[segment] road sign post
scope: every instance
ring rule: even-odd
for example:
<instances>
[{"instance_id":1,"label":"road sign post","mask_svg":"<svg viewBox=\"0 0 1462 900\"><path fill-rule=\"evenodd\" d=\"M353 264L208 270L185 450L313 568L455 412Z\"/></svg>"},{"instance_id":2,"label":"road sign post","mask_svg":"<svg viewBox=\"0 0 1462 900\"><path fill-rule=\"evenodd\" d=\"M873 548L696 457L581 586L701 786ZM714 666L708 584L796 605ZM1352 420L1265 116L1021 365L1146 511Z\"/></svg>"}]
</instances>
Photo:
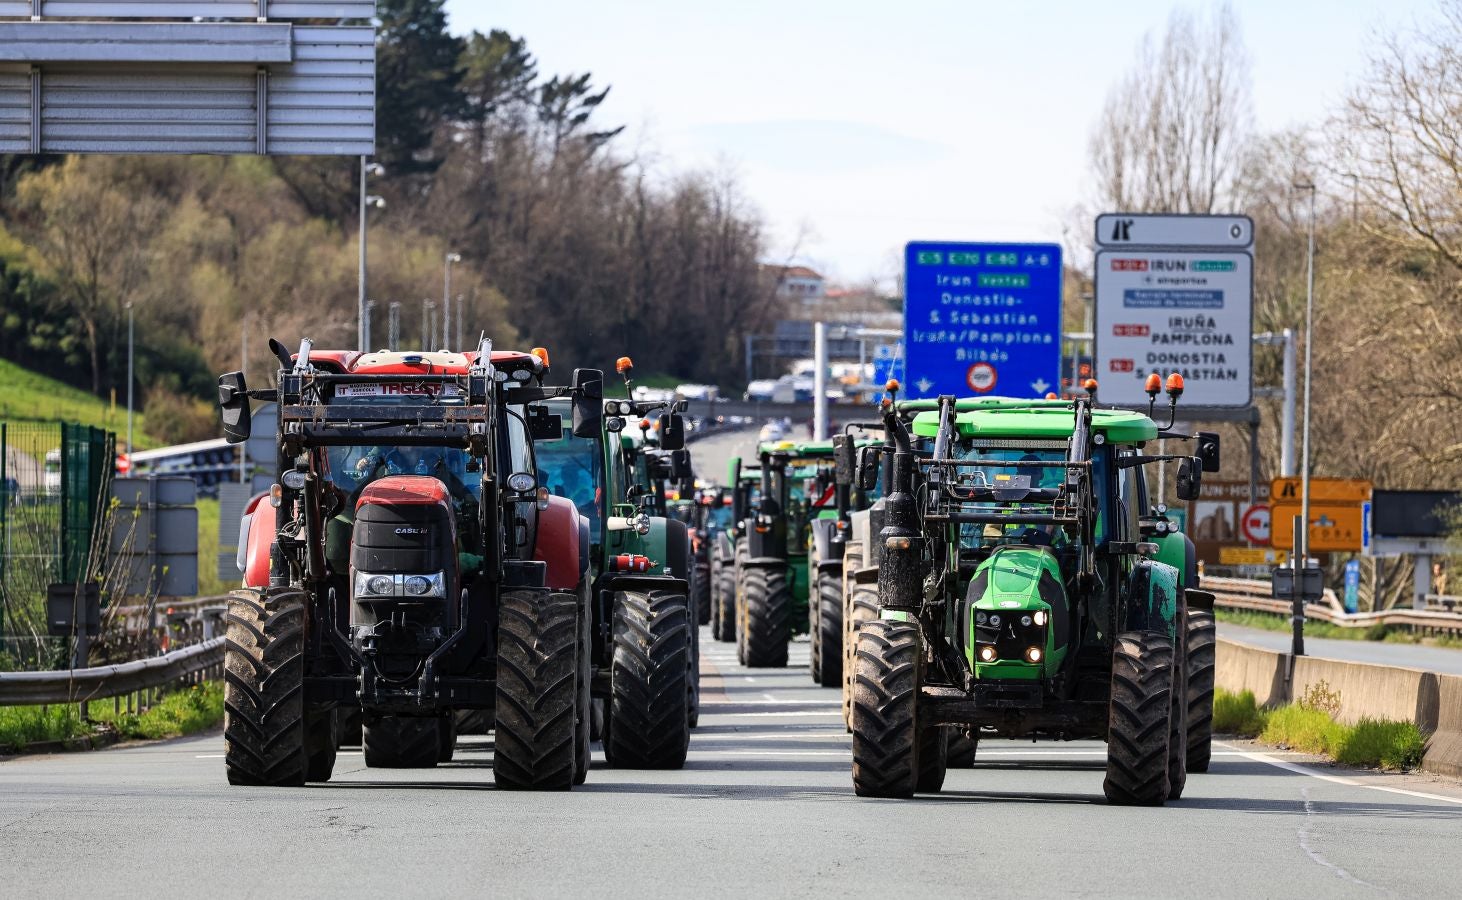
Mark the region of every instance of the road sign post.
<instances>
[{"instance_id":1,"label":"road sign post","mask_svg":"<svg viewBox=\"0 0 1462 900\"><path fill-rule=\"evenodd\" d=\"M1060 387L1062 290L1063 276L1060 246L1046 244L912 243L906 249L904 366L906 396L916 399L948 394L965 396L985 394L1037 399Z\"/></svg>"}]
</instances>

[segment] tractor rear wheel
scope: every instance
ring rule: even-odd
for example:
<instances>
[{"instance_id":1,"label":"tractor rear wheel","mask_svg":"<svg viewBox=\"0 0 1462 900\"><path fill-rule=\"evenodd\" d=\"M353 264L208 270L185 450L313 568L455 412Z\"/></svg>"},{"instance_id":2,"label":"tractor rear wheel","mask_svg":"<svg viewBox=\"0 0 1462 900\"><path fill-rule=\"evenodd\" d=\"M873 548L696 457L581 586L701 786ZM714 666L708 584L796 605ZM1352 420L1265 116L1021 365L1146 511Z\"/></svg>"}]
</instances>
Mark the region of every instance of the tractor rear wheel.
<instances>
[{"instance_id":1,"label":"tractor rear wheel","mask_svg":"<svg viewBox=\"0 0 1462 900\"><path fill-rule=\"evenodd\" d=\"M303 659L307 593L296 589L246 589L233 592L228 601L225 659L225 763L228 782L237 785L298 786L306 783L309 758L303 696Z\"/></svg>"},{"instance_id":2,"label":"tractor rear wheel","mask_svg":"<svg viewBox=\"0 0 1462 900\"><path fill-rule=\"evenodd\" d=\"M715 567L712 577L712 614L711 618L712 636L715 640L723 642L734 642L736 638L735 617L735 569L732 563L723 561Z\"/></svg>"},{"instance_id":3,"label":"tractor rear wheel","mask_svg":"<svg viewBox=\"0 0 1462 900\"><path fill-rule=\"evenodd\" d=\"M439 763L449 762L453 759L458 734L455 715L450 713L437 721L440 742L438 759Z\"/></svg>"},{"instance_id":4,"label":"tractor rear wheel","mask_svg":"<svg viewBox=\"0 0 1462 900\"><path fill-rule=\"evenodd\" d=\"M1168 766L1168 801L1180 799L1186 784L1187 771L1186 764L1188 737L1187 665L1186 641L1182 639L1186 630L1186 611L1181 611L1177 633L1179 640L1175 643L1169 723Z\"/></svg>"},{"instance_id":5,"label":"tractor rear wheel","mask_svg":"<svg viewBox=\"0 0 1462 900\"><path fill-rule=\"evenodd\" d=\"M697 558L693 565L693 575L692 594L697 615L696 619L698 623L705 623L710 621L711 613L711 569L708 561L704 562Z\"/></svg>"},{"instance_id":6,"label":"tractor rear wheel","mask_svg":"<svg viewBox=\"0 0 1462 900\"><path fill-rule=\"evenodd\" d=\"M688 655L687 692L687 726L692 729L698 727L700 694L700 619L690 622L690 651Z\"/></svg>"},{"instance_id":7,"label":"tractor rear wheel","mask_svg":"<svg viewBox=\"0 0 1462 900\"><path fill-rule=\"evenodd\" d=\"M978 740L969 736L968 731L962 728L950 728L947 764L949 768L971 768L974 764L977 753Z\"/></svg>"},{"instance_id":8,"label":"tractor rear wheel","mask_svg":"<svg viewBox=\"0 0 1462 900\"><path fill-rule=\"evenodd\" d=\"M842 625L843 611L840 573L821 571L817 575L815 596L810 598L811 672L814 681L821 687L840 687L843 679Z\"/></svg>"},{"instance_id":9,"label":"tractor rear wheel","mask_svg":"<svg viewBox=\"0 0 1462 900\"><path fill-rule=\"evenodd\" d=\"M362 742L362 712L359 707L351 706L338 708L339 720L338 728L339 746L346 746L359 747Z\"/></svg>"},{"instance_id":10,"label":"tractor rear wheel","mask_svg":"<svg viewBox=\"0 0 1462 900\"><path fill-rule=\"evenodd\" d=\"M497 643L497 686L493 767L496 785L503 790L568 790L573 785L578 754L576 743L579 692L577 675L585 649L580 643L579 596L528 588L504 591L500 598Z\"/></svg>"},{"instance_id":11,"label":"tractor rear wheel","mask_svg":"<svg viewBox=\"0 0 1462 900\"><path fill-rule=\"evenodd\" d=\"M1174 679L1174 658L1172 642L1167 635L1157 632L1125 632L1117 636L1113 657L1109 713L1107 774L1102 788L1109 802L1119 805L1161 805L1169 795L1169 747Z\"/></svg>"},{"instance_id":12,"label":"tractor rear wheel","mask_svg":"<svg viewBox=\"0 0 1462 900\"><path fill-rule=\"evenodd\" d=\"M576 690L578 696L576 710L574 739L576 747L576 760L573 784L578 785L586 782L592 759L593 705L591 694L592 670L589 648L591 643L592 613L586 604L581 604L579 614L579 639L582 647L578 662Z\"/></svg>"},{"instance_id":13,"label":"tractor rear wheel","mask_svg":"<svg viewBox=\"0 0 1462 900\"><path fill-rule=\"evenodd\" d=\"M919 769L915 792L924 793L936 793L941 790L946 776L950 738L950 729L941 726L922 727L920 734L920 742L917 756Z\"/></svg>"},{"instance_id":14,"label":"tractor rear wheel","mask_svg":"<svg viewBox=\"0 0 1462 900\"><path fill-rule=\"evenodd\" d=\"M689 611L685 595L666 591L617 591L614 604L611 694L606 712L604 747L606 759L612 767L636 769L678 769L684 766L689 740L687 675L689 671L690 641Z\"/></svg>"},{"instance_id":15,"label":"tractor rear wheel","mask_svg":"<svg viewBox=\"0 0 1462 900\"><path fill-rule=\"evenodd\" d=\"M306 780L310 782L327 782L332 775L340 743L339 724L342 714L338 709L315 704L307 704L305 708L305 723L307 754L307 765Z\"/></svg>"},{"instance_id":16,"label":"tractor rear wheel","mask_svg":"<svg viewBox=\"0 0 1462 900\"><path fill-rule=\"evenodd\" d=\"M743 582L744 632L743 645L745 649L743 664L751 668L782 668L786 666L792 626L791 619L792 596L786 566L780 563L773 565L748 565L743 567L747 574Z\"/></svg>"},{"instance_id":17,"label":"tractor rear wheel","mask_svg":"<svg viewBox=\"0 0 1462 900\"><path fill-rule=\"evenodd\" d=\"M458 735L484 735L489 733L493 724L492 711L480 709L459 710L454 714L456 719L455 728Z\"/></svg>"},{"instance_id":18,"label":"tractor rear wheel","mask_svg":"<svg viewBox=\"0 0 1462 900\"><path fill-rule=\"evenodd\" d=\"M855 584L850 585L851 589L847 596L848 615L843 626L844 642L847 649L844 666L843 691L843 705L845 724L851 731L851 718L854 693L854 671L859 630L864 624L877 618L879 610L876 584Z\"/></svg>"},{"instance_id":19,"label":"tractor rear wheel","mask_svg":"<svg viewBox=\"0 0 1462 900\"><path fill-rule=\"evenodd\" d=\"M1190 608L1188 612L1187 635L1187 668L1188 678L1187 693L1188 731L1186 768L1189 773L1206 773L1210 768L1213 727L1213 708L1216 667L1216 625L1214 613L1210 610Z\"/></svg>"},{"instance_id":20,"label":"tractor rear wheel","mask_svg":"<svg viewBox=\"0 0 1462 900\"><path fill-rule=\"evenodd\" d=\"M365 765L371 768L430 768L435 766L441 757L443 748L442 721L436 718L384 715L380 716L366 715L363 727L363 748Z\"/></svg>"},{"instance_id":21,"label":"tractor rear wheel","mask_svg":"<svg viewBox=\"0 0 1462 900\"><path fill-rule=\"evenodd\" d=\"M917 713L922 648L918 624L877 619L866 623L859 632L855 666L852 720L852 774L856 795L866 797L911 798L919 781Z\"/></svg>"}]
</instances>

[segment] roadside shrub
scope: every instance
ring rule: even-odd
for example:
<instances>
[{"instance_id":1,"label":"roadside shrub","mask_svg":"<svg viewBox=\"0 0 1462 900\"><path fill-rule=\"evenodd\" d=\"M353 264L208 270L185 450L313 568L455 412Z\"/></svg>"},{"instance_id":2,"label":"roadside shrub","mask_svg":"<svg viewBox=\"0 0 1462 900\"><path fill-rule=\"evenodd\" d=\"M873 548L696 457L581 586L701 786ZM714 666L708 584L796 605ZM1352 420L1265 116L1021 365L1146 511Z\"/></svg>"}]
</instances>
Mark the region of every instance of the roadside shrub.
<instances>
[{"instance_id":1,"label":"roadside shrub","mask_svg":"<svg viewBox=\"0 0 1462 900\"><path fill-rule=\"evenodd\" d=\"M1305 709L1323 712L1332 718L1338 716L1341 709L1341 696L1339 691L1331 690L1326 680L1322 679L1308 686L1303 697L1298 701L1298 705Z\"/></svg>"},{"instance_id":2,"label":"roadside shrub","mask_svg":"<svg viewBox=\"0 0 1462 900\"><path fill-rule=\"evenodd\" d=\"M80 720L79 713L75 705L57 705L53 706L32 706L0 707L0 752L17 752L30 743L68 739L88 733L89 727Z\"/></svg>"},{"instance_id":3,"label":"roadside shrub","mask_svg":"<svg viewBox=\"0 0 1462 900\"><path fill-rule=\"evenodd\" d=\"M1261 741L1320 755L1332 755L1342 743L1347 731L1346 727L1337 722L1325 711L1294 703L1268 712L1265 725L1259 736Z\"/></svg>"},{"instance_id":4,"label":"roadside shrub","mask_svg":"<svg viewBox=\"0 0 1462 900\"><path fill-rule=\"evenodd\" d=\"M208 682L166 695L157 703L141 714L125 714L110 719L110 724L125 738L159 739L183 736L212 727L221 721L223 716L223 689L221 683Z\"/></svg>"},{"instance_id":5,"label":"roadside shrub","mask_svg":"<svg viewBox=\"0 0 1462 900\"><path fill-rule=\"evenodd\" d=\"M1425 737L1414 723L1363 718L1350 728L1334 752L1334 759L1342 764L1375 767L1391 770L1415 769L1421 762L1425 749Z\"/></svg>"}]
</instances>

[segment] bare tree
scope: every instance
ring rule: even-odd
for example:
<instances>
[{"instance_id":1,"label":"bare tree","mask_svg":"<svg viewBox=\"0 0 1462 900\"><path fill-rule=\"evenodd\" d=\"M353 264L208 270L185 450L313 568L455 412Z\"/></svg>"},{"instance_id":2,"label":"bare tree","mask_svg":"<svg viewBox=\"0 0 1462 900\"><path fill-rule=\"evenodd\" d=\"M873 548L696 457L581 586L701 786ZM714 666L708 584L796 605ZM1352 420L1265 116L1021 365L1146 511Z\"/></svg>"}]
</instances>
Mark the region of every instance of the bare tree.
<instances>
[{"instance_id":1,"label":"bare tree","mask_svg":"<svg viewBox=\"0 0 1462 900\"><path fill-rule=\"evenodd\" d=\"M1249 62L1237 19L1227 2L1202 19L1185 10L1174 10L1161 37L1147 36L1139 46L1132 66L1111 91L1090 140L1090 159L1095 174L1099 204L1105 208L1139 212L1210 213L1232 202L1235 181L1251 122Z\"/></svg>"}]
</instances>

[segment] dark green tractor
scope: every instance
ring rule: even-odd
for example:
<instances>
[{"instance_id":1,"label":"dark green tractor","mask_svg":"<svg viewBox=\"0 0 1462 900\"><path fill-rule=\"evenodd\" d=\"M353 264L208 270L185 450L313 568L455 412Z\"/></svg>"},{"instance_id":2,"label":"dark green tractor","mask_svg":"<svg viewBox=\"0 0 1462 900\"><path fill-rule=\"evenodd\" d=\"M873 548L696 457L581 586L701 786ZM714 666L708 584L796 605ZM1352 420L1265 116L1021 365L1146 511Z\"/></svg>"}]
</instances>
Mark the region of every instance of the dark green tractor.
<instances>
[{"instance_id":1,"label":"dark green tractor","mask_svg":"<svg viewBox=\"0 0 1462 900\"><path fill-rule=\"evenodd\" d=\"M750 511L760 496L761 472L758 467L750 466L743 468L741 457L733 457L728 466L727 487L722 490L721 499L724 507L718 517L721 523L711 548L712 637L718 641L733 642L737 640L736 603L736 577L737 561L747 550L744 535Z\"/></svg>"},{"instance_id":2,"label":"dark green tractor","mask_svg":"<svg viewBox=\"0 0 1462 900\"><path fill-rule=\"evenodd\" d=\"M564 429L559 440L542 440L535 445L541 484L555 494L571 499L589 522L589 539L583 544L589 557L591 676L587 681L592 702L594 736L601 741L609 765L625 768L675 769L683 766L698 707L698 633L695 611L689 602L690 550L685 523L664 516L664 493L656 488L657 475L671 476L671 460L683 460L683 424L673 410L660 417L659 448L651 448L624 434L628 418L636 421L660 411L665 404L606 399L603 433L595 438L576 437Z\"/></svg>"},{"instance_id":3,"label":"dark green tractor","mask_svg":"<svg viewBox=\"0 0 1462 900\"><path fill-rule=\"evenodd\" d=\"M1156 805L1181 796L1188 771L1206 768L1211 732L1212 674L1212 596L1198 589L1191 542L1160 514L1147 493L1144 466L1176 460L1178 498L1196 498L1202 472L1219 468L1218 436L1199 433L1194 456L1157 456L1143 452L1155 440L1189 438L1155 424L1151 416L1075 402L940 398L931 409L903 413L885 400L883 418L889 446L862 451L859 481L872 485L882 461L890 484L876 541L882 555L877 570L878 617L858 629L851 718L854 786L860 796L902 797L941 789L954 730L973 736L1104 740L1109 744L1104 792L1112 803ZM1168 381L1173 412L1183 387L1176 376Z\"/></svg>"},{"instance_id":4,"label":"dark green tractor","mask_svg":"<svg viewBox=\"0 0 1462 900\"><path fill-rule=\"evenodd\" d=\"M833 528L839 517L833 475L833 449L830 442L783 442L763 443L759 448L761 479L758 499L750 508L736 548L736 635L740 662L750 667L785 667L788 657L788 644L795 634L806 633L811 623L810 600L812 585L809 555L814 533L828 526L814 526L814 522L827 521ZM840 612L836 593L831 598Z\"/></svg>"}]
</instances>

